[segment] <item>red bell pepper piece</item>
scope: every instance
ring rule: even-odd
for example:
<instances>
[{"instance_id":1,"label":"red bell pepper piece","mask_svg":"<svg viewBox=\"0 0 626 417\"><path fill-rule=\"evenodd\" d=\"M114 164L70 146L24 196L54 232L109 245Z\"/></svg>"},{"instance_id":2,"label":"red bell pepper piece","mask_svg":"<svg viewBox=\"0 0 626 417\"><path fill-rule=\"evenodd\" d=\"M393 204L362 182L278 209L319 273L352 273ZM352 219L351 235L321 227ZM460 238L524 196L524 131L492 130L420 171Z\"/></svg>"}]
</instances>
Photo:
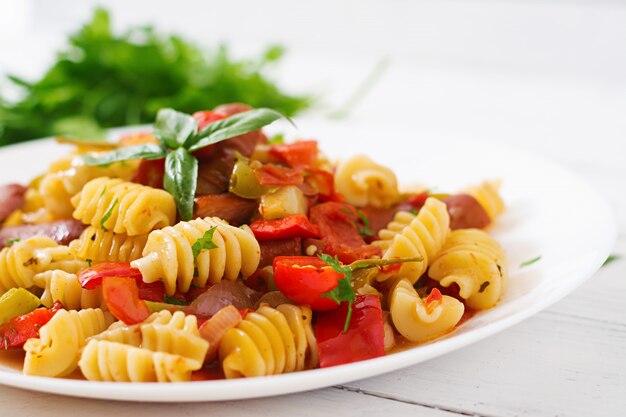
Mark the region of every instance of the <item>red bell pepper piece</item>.
<instances>
[{"instance_id":1,"label":"red bell pepper piece","mask_svg":"<svg viewBox=\"0 0 626 417\"><path fill-rule=\"evenodd\" d=\"M379 297L372 295L356 297L353 307L352 317L347 332L343 333L346 318L348 311L347 303L342 303L340 307L332 311L324 312L319 314L316 325L316 335L321 368L361 361L385 355L384 340L383 315Z\"/></svg>"},{"instance_id":2,"label":"red bell pepper piece","mask_svg":"<svg viewBox=\"0 0 626 417\"><path fill-rule=\"evenodd\" d=\"M287 186L291 185L300 186L304 180L302 173L294 169L273 164L266 164L261 167L254 170L254 172L260 185L265 186Z\"/></svg>"},{"instance_id":3,"label":"red bell pepper piece","mask_svg":"<svg viewBox=\"0 0 626 417\"><path fill-rule=\"evenodd\" d=\"M250 227L258 240L275 240L300 237L303 238L320 238L320 233L319 228L315 225L309 222L307 216L300 214L288 216L282 219L270 220L259 219L251 223Z\"/></svg>"},{"instance_id":4,"label":"red bell pepper piece","mask_svg":"<svg viewBox=\"0 0 626 417\"><path fill-rule=\"evenodd\" d=\"M335 271L320 258L304 256L279 256L274 259L273 267L275 284L282 293L297 304L310 306L312 310L323 311L335 309L339 306L334 300L322 296L337 287L339 279L344 279L344 275Z\"/></svg>"},{"instance_id":5,"label":"red bell pepper piece","mask_svg":"<svg viewBox=\"0 0 626 417\"><path fill-rule=\"evenodd\" d=\"M112 276L119 277L124 277L141 278L141 273L138 269L131 267L129 262L103 262L82 270L77 273L78 279L82 287L86 289L93 289L101 285L103 278Z\"/></svg>"},{"instance_id":6,"label":"red bell pepper piece","mask_svg":"<svg viewBox=\"0 0 626 417\"><path fill-rule=\"evenodd\" d=\"M318 152L317 142L313 140L308 140L304 141L300 141L289 144L274 145L270 147L269 154L284 163L294 168L307 167L312 166L317 158Z\"/></svg>"},{"instance_id":7,"label":"red bell pepper piece","mask_svg":"<svg viewBox=\"0 0 626 417\"><path fill-rule=\"evenodd\" d=\"M38 308L24 315L12 318L11 320L0 327L0 350L5 350L21 348L29 338L39 338L39 330L43 325L47 324L57 311L65 307L58 301L49 308Z\"/></svg>"},{"instance_id":8,"label":"red bell pepper piece","mask_svg":"<svg viewBox=\"0 0 626 417\"><path fill-rule=\"evenodd\" d=\"M425 192L424 192L408 197L406 201L408 203L415 208L418 209L422 207L429 196L429 194Z\"/></svg>"},{"instance_id":9,"label":"red bell pepper piece","mask_svg":"<svg viewBox=\"0 0 626 417\"><path fill-rule=\"evenodd\" d=\"M107 276L102 281L102 291L103 297L111 313L118 319L129 325L139 323L145 320L151 314L145 301L139 298L139 290L135 278Z\"/></svg>"}]
</instances>

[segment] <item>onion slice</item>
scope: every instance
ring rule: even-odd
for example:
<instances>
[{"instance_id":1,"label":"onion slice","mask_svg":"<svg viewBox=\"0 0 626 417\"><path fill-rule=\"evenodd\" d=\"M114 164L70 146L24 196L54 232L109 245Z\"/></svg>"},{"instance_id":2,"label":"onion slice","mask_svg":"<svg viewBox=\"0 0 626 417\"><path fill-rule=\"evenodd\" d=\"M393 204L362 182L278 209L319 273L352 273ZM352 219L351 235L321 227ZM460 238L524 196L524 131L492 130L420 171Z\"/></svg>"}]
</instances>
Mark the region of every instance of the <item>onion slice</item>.
<instances>
[{"instance_id":1,"label":"onion slice","mask_svg":"<svg viewBox=\"0 0 626 417\"><path fill-rule=\"evenodd\" d=\"M242 316L238 309L232 305L230 305L218 311L215 315L205 322L202 325L199 329L200 335L209 342L209 348L205 359L205 363L213 362L216 358L220 342L223 337L228 330L237 326L242 320Z\"/></svg>"}]
</instances>

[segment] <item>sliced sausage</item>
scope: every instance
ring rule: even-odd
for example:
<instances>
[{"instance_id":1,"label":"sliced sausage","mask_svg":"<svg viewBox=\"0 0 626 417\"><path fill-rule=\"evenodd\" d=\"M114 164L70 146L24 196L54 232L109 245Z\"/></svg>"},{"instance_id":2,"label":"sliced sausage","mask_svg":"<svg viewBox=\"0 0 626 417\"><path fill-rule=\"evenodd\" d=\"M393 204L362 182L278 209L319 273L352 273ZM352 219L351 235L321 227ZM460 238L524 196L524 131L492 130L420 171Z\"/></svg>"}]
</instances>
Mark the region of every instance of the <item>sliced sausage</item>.
<instances>
[{"instance_id":1,"label":"sliced sausage","mask_svg":"<svg viewBox=\"0 0 626 417\"><path fill-rule=\"evenodd\" d=\"M22 207L24 203L24 195L27 189L27 188L19 184L7 184L9 185L0 186L0 222L3 222L13 211Z\"/></svg>"},{"instance_id":2,"label":"sliced sausage","mask_svg":"<svg viewBox=\"0 0 626 417\"><path fill-rule=\"evenodd\" d=\"M258 209L258 203L254 200L240 198L230 193L224 193L224 194L204 195L196 197L195 200L194 217L218 217L227 221L232 225L237 226L249 223L252 217Z\"/></svg>"},{"instance_id":3,"label":"sliced sausage","mask_svg":"<svg viewBox=\"0 0 626 417\"><path fill-rule=\"evenodd\" d=\"M276 256L300 256L302 253L302 238L291 238L287 239L268 241L263 241L259 242L261 250L261 258L259 268L274 264L273 261Z\"/></svg>"},{"instance_id":4,"label":"sliced sausage","mask_svg":"<svg viewBox=\"0 0 626 417\"><path fill-rule=\"evenodd\" d=\"M35 236L43 236L51 238L61 245L65 245L79 237L86 226L75 220L65 220L56 222L31 225L10 226L0 229L0 247L4 247L10 239L18 239L23 240Z\"/></svg>"},{"instance_id":5,"label":"sliced sausage","mask_svg":"<svg viewBox=\"0 0 626 417\"><path fill-rule=\"evenodd\" d=\"M490 224L490 219L488 214L475 198L466 194L461 194L448 197L443 200L447 207L448 212L450 216L450 226L452 230L468 228L484 228Z\"/></svg>"}]
</instances>

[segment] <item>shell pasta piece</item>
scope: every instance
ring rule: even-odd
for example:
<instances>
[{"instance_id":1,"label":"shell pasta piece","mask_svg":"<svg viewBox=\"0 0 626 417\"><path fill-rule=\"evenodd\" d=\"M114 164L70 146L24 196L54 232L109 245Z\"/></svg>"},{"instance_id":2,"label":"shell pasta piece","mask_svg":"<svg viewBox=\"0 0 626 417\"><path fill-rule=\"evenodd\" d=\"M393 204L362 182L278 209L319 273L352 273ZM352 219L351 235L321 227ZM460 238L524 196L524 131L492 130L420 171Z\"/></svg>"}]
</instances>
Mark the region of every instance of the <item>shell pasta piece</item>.
<instances>
[{"instance_id":1,"label":"shell pasta piece","mask_svg":"<svg viewBox=\"0 0 626 417\"><path fill-rule=\"evenodd\" d=\"M400 334L410 341L415 342L424 342L443 335L453 330L464 314L464 305L455 298L443 295L441 299L428 302L420 298L410 282L406 279L401 279L391 291L389 303L392 322Z\"/></svg>"},{"instance_id":2,"label":"shell pasta piece","mask_svg":"<svg viewBox=\"0 0 626 417\"><path fill-rule=\"evenodd\" d=\"M190 380L192 371L202 368L202 362L198 362L179 355L153 351L120 343L103 340L90 340L82 353L79 364L82 373L87 380L98 381L131 382L182 382Z\"/></svg>"},{"instance_id":3,"label":"shell pasta piece","mask_svg":"<svg viewBox=\"0 0 626 417\"><path fill-rule=\"evenodd\" d=\"M399 197L398 185L396 177L392 170L376 163L366 156L362 155L358 155L342 162L337 167L335 177L335 185L336 191L344 196L347 203L360 207L370 205L376 207L389 207L398 201Z\"/></svg>"},{"instance_id":4,"label":"shell pasta piece","mask_svg":"<svg viewBox=\"0 0 626 417\"><path fill-rule=\"evenodd\" d=\"M247 277L255 272L260 260L260 247L251 230L246 226L239 228L231 226L219 218L207 218L178 223L174 226L151 232L143 252L143 257L130 264L139 269L145 282L163 281L168 295L173 295L177 288L181 292L187 292L191 285L202 287L210 283L217 283L223 279L234 280L240 275ZM200 250L194 259L193 246L208 232L215 227L212 239L215 249Z\"/></svg>"},{"instance_id":5,"label":"shell pasta piece","mask_svg":"<svg viewBox=\"0 0 626 417\"><path fill-rule=\"evenodd\" d=\"M148 233L152 230L172 225L176 217L176 208L173 196L165 191L118 179L112 179L105 177L101 177L88 182L79 193L72 198L72 203L75 208L73 214L74 218L88 224L118 233L125 233L130 236L136 236Z\"/></svg>"},{"instance_id":6,"label":"shell pasta piece","mask_svg":"<svg viewBox=\"0 0 626 417\"><path fill-rule=\"evenodd\" d=\"M24 345L25 355L23 373L29 375L55 377L67 375L76 369L81 349L86 342L87 338L106 329L112 320L111 316L99 309L87 309L79 311L60 310L53 316L51 320L40 329L40 337L27 340Z\"/></svg>"},{"instance_id":7,"label":"shell pasta piece","mask_svg":"<svg viewBox=\"0 0 626 417\"><path fill-rule=\"evenodd\" d=\"M129 262L134 260L140 258L148 237L147 234L132 236L105 231L98 227L91 226L84 230L79 238L70 243L70 250L78 257L82 259L89 259L94 262Z\"/></svg>"},{"instance_id":8,"label":"shell pasta piece","mask_svg":"<svg viewBox=\"0 0 626 417\"><path fill-rule=\"evenodd\" d=\"M103 307L105 306L102 297L100 287L92 290L83 289L78 279L76 274L66 272L62 270L53 270L40 273L35 276L33 281L36 286L44 290L40 298L43 305L50 308L56 301L60 301L66 309L75 310L81 309Z\"/></svg>"},{"instance_id":9,"label":"shell pasta piece","mask_svg":"<svg viewBox=\"0 0 626 417\"><path fill-rule=\"evenodd\" d=\"M221 341L219 349L219 355L226 378L249 377L280 374L308 369L317 366L318 361L316 341L311 326L312 313L308 307L301 307L285 304L274 309L268 306L262 306L255 312L249 313L238 326L227 331Z\"/></svg>"},{"instance_id":10,"label":"shell pasta piece","mask_svg":"<svg viewBox=\"0 0 626 417\"><path fill-rule=\"evenodd\" d=\"M51 238L37 236L15 243L10 247L0 250L0 295L14 287L31 288L34 284L33 278L37 274L48 270L59 269L71 272L76 272L86 266L85 262L76 259L70 252L68 247L59 245Z\"/></svg>"},{"instance_id":11,"label":"shell pasta piece","mask_svg":"<svg viewBox=\"0 0 626 417\"><path fill-rule=\"evenodd\" d=\"M507 263L504 251L500 245L487 233L478 229L463 229L452 232L442 251L433 261L427 274L433 279L439 281L442 286L447 287L455 282L460 288L459 294L465 301L468 306L475 309L486 309L494 306L500 298L506 284L508 273Z\"/></svg>"},{"instance_id":12,"label":"shell pasta piece","mask_svg":"<svg viewBox=\"0 0 626 417\"><path fill-rule=\"evenodd\" d=\"M419 262L406 262L398 270L391 273L380 273L376 279L383 281L391 277L407 278L414 284L426 270L429 262L442 248L450 231L449 226L450 220L445 203L435 198L428 198L417 215L406 212L398 212L391 223L378 233L381 240L373 242L383 249L383 259L418 257L423 259Z\"/></svg>"}]
</instances>

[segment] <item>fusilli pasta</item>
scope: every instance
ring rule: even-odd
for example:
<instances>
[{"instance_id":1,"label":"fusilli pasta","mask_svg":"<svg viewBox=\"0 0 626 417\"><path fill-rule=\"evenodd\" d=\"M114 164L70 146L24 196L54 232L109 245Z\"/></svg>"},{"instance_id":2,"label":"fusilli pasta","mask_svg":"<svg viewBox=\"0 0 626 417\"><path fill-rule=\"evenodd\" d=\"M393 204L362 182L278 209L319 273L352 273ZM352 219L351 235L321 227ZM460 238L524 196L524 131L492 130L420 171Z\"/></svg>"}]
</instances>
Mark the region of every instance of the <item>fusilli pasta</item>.
<instances>
[{"instance_id":1,"label":"fusilli pasta","mask_svg":"<svg viewBox=\"0 0 626 417\"><path fill-rule=\"evenodd\" d=\"M311 320L312 314L309 308L284 304L274 309L268 306L262 306L255 312L249 313L237 327L228 330L222 339L219 349L219 355L226 378L248 377L279 374L307 369L316 366L318 361L316 341L311 326Z\"/></svg>"},{"instance_id":2,"label":"fusilli pasta","mask_svg":"<svg viewBox=\"0 0 626 417\"><path fill-rule=\"evenodd\" d=\"M70 243L69 248L78 258L90 260L97 263L104 262L129 262L134 260L140 258L148 237L146 234L135 236L129 236L125 234L119 234L109 231L105 231L98 227L90 226L82 232L79 238Z\"/></svg>"},{"instance_id":3,"label":"fusilli pasta","mask_svg":"<svg viewBox=\"0 0 626 417\"><path fill-rule=\"evenodd\" d=\"M188 291L192 283L197 286L202 287L209 283L217 283L223 279L234 280L240 275L247 277L254 273L260 261L260 247L251 230L246 226L239 228L231 226L219 218L206 218L179 223L174 226L151 232L143 252L143 257L130 264L139 269L145 282L163 281L168 295L173 295L177 288L182 292ZM212 241L217 247L213 249L200 251L195 259L192 247L207 231L215 227Z\"/></svg>"},{"instance_id":4,"label":"fusilli pasta","mask_svg":"<svg viewBox=\"0 0 626 417\"><path fill-rule=\"evenodd\" d=\"M36 286L45 289L40 297L42 304L47 307L51 307L56 301L60 301L66 309L73 310L92 308L105 308L106 304L103 301L100 287L92 290L87 290L82 288L76 274L66 272L62 270L50 270L35 275L33 281Z\"/></svg>"},{"instance_id":5,"label":"fusilli pasta","mask_svg":"<svg viewBox=\"0 0 626 417\"><path fill-rule=\"evenodd\" d=\"M433 261L427 275L440 282L442 286L447 287L454 283L458 284L460 290L459 294L465 301L468 306L475 309L486 309L494 306L502 295L507 280L508 270L506 258L502 247L487 233L478 229L463 229L452 232L443 249Z\"/></svg>"},{"instance_id":6,"label":"fusilli pasta","mask_svg":"<svg viewBox=\"0 0 626 417\"><path fill-rule=\"evenodd\" d=\"M455 298L443 295L441 300L435 300L428 303L421 299L411 283L406 279L401 279L391 291L389 301L391 318L398 332L411 342L424 342L450 332L460 320L464 312L464 305Z\"/></svg>"},{"instance_id":7,"label":"fusilli pasta","mask_svg":"<svg viewBox=\"0 0 626 417\"><path fill-rule=\"evenodd\" d=\"M398 201L399 195L397 180L395 175L392 170L376 163L364 155L360 155L351 158L340 163L337 167L335 177L335 190L344 196L347 203L360 207L369 205L376 207L389 207Z\"/></svg>"},{"instance_id":8,"label":"fusilli pasta","mask_svg":"<svg viewBox=\"0 0 626 417\"><path fill-rule=\"evenodd\" d=\"M15 243L10 247L0 250L0 295L14 287L31 288L34 284L33 279L36 274L49 270L60 269L70 272L75 272L86 266L85 262L76 259L70 252L68 246L60 246L51 238L37 236Z\"/></svg>"},{"instance_id":9,"label":"fusilli pasta","mask_svg":"<svg viewBox=\"0 0 626 417\"><path fill-rule=\"evenodd\" d=\"M72 198L72 203L75 208L73 214L74 218L88 224L118 233L125 233L130 236L136 236L148 233L152 230L171 225L176 221L176 208L173 196L165 191L117 179L102 177L88 182L79 193Z\"/></svg>"},{"instance_id":10,"label":"fusilli pasta","mask_svg":"<svg viewBox=\"0 0 626 417\"><path fill-rule=\"evenodd\" d=\"M449 233L449 215L445 204L436 198L428 198L417 215L406 212L398 212L392 222L388 224L387 228L380 231L379 236L381 240L373 242L383 249L383 259L422 257L422 262L410 262L402 264L399 270L389 273L380 273L376 279L383 281L391 277L398 277L407 278L414 284L426 270L429 262L440 250L444 244Z\"/></svg>"},{"instance_id":11,"label":"fusilli pasta","mask_svg":"<svg viewBox=\"0 0 626 417\"><path fill-rule=\"evenodd\" d=\"M99 309L84 309L86 310L74 311L60 310L53 316L51 320L40 329L39 338L30 339L24 344L25 356L23 372L28 375L45 376L54 377L67 375L75 370L80 356L80 350L84 345L88 337L101 332L111 323L113 317Z\"/></svg>"}]
</instances>

